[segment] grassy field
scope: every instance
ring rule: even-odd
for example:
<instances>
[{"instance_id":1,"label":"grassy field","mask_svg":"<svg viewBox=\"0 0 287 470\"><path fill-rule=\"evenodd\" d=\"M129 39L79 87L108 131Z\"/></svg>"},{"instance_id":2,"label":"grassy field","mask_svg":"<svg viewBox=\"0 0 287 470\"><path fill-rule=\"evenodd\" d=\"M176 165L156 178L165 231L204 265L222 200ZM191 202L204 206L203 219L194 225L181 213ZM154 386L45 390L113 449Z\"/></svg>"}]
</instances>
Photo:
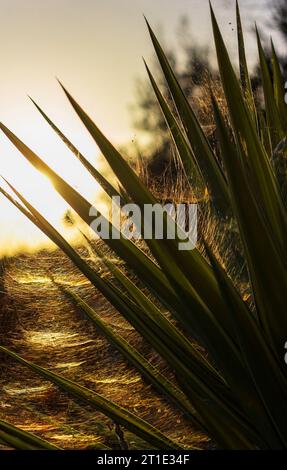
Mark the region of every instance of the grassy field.
<instances>
[{"instance_id":1,"label":"grassy field","mask_svg":"<svg viewBox=\"0 0 287 470\"><path fill-rule=\"evenodd\" d=\"M6 292L6 298L3 307L7 321L2 343L34 362L48 367L95 390L157 426L167 435L182 445L204 447L211 445L209 439L189 422L178 409L153 390L108 342L74 305L70 302L52 282L48 276L52 275L69 286L98 311L102 318L118 333L139 349L151 362L172 378L172 371L168 369L153 350L109 304L101 294L95 292L89 283L58 250L53 252L42 252L36 255L24 255L10 260L6 270L4 283ZM89 407L83 407L52 385L9 360L1 366L1 418L21 428L35 433L61 447L80 449L106 446L117 449L124 448L113 421L94 411ZM146 444L128 432L124 438L129 448L145 448Z\"/></svg>"}]
</instances>

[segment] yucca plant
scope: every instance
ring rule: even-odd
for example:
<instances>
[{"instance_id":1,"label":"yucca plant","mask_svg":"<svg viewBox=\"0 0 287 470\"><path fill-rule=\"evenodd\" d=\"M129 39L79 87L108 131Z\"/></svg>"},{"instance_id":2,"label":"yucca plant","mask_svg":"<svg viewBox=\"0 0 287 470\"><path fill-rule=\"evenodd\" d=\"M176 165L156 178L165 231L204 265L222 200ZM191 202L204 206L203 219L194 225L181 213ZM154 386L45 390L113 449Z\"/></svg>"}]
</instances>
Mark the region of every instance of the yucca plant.
<instances>
[{"instance_id":1,"label":"yucca plant","mask_svg":"<svg viewBox=\"0 0 287 470\"><path fill-rule=\"evenodd\" d=\"M287 289L286 237L287 233L287 212L282 183L282 172L278 171L285 152L284 140L287 128L287 117L282 76L274 47L272 47L272 76L257 32L257 38L265 105L264 112L256 109L246 59L239 9L237 4L237 15L240 73L240 81L233 68L212 9L211 15L220 75L229 116L228 123L213 95L214 116L220 147L221 161L212 148L192 108L188 102L152 29L148 27L153 44L176 109L176 115L172 112L148 68L148 73L188 180L191 173L202 179L207 190L211 209L218 219L218 229L229 223L240 236L252 293L252 302L247 305L213 252L210 241L201 233L201 250L178 251L178 240L146 240L147 251L120 234L118 239L103 240L125 264L128 270L123 271L104 254L97 245L91 244L110 272L109 278L85 261L76 251L14 187L10 186L17 199L2 189L2 193L55 243L74 263L89 280L132 325L166 362L175 373L175 384L155 369L138 351L119 336L72 289L59 285L65 293L139 372L161 393L182 409L186 415L212 437L219 447L230 449L282 449L287 447L286 419L287 377L284 361L284 345L287 339L286 293ZM134 201L139 207L156 202L154 197L123 158L66 89L61 86L78 116L100 149L118 180L122 189L118 190L104 180L39 107L41 114L111 197L124 192L124 200ZM154 446L160 448L177 448L176 444L146 422L96 393L53 372L26 360L7 348L1 346L2 353L28 367L82 401L88 403ZM90 204L5 126L1 124L3 132L33 166L49 177L58 192L86 224L91 224ZM163 212L165 228L176 222ZM194 342L204 348L205 353L200 353ZM110 232L117 229L107 220ZM169 319L165 312L169 312L175 321ZM144 289L136 282L134 275L138 278Z\"/></svg>"}]
</instances>

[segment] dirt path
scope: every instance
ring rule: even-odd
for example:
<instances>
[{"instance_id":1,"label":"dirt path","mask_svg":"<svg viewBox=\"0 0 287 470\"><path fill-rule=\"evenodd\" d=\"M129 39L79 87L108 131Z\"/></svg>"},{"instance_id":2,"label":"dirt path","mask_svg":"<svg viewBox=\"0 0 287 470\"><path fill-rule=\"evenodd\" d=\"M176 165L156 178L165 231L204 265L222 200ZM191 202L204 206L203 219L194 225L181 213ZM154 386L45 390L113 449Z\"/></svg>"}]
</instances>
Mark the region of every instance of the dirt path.
<instances>
[{"instance_id":1,"label":"dirt path","mask_svg":"<svg viewBox=\"0 0 287 470\"><path fill-rule=\"evenodd\" d=\"M51 274L60 281L68 284L101 314L102 318L119 333L139 348L152 361L160 367L164 367L152 351L133 330L58 251L51 253L42 252L36 255L25 255L10 260L5 272L4 284L5 290L5 304L1 312L2 341L23 356L60 374L77 381L125 407L157 426L170 437L187 446L191 444L204 447L208 444L208 440L198 432L193 430L183 416L146 384L121 356L73 306L50 280ZM85 405L77 403L48 382L44 381L24 367L16 364L12 361L1 358L0 399L0 417L23 428L34 432L65 448L107 447L120 448L122 444L116 432L114 423ZM125 432L125 438L130 448L144 448L144 444L131 434Z\"/></svg>"}]
</instances>

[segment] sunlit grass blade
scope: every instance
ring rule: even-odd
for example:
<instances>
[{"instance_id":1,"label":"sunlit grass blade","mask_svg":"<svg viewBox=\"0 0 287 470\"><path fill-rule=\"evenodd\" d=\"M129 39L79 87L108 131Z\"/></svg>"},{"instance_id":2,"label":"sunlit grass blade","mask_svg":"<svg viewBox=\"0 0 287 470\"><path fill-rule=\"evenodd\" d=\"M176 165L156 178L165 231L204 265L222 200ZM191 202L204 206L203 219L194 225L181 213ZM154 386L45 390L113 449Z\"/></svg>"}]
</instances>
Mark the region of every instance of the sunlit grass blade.
<instances>
[{"instance_id":1,"label":"sunlit grass blade","mask_svg":"<svg viewBox=\"0 0 287 470\"><path fill-rule=\"evenodd\" d=\"M184 127L198 166L205 180L214 206L222 215L226 216L230 211L230 205L228 189L223 172L209 143L200 125L196 116L186 98L180 85L157 39L150 26L147 21L148 30L165 78L178 113Z\"/></svg>"},{"instance_id":2,"label":"sunlit grass blade","mask_svg":"<svg viewBox=\"0 0 287 470\"><path fill-rule=\"evenodd\" d=\"M96 143L119 181L128 192L132 199L134 201L141 206L146 203L154 203L157 201L149 190L135 173L128 163L111 143L104 135L92 120L71 95L63 85L63 84L59 82L61 87L73 108ZM126 186L125 180L128 177L130 181L128 189Z\"/></svg>"},{"instance_id":3,"label":"sunlit grass blade","mask_svg":"<svg viewBox=\"0 0 287 470\"><path fill-rule=\"evenodd\" d=\"M43 117L46 121L71 151L85 167L94 178L97 182L107 194L110 197L116 196L122 199L124 198L122 196L107 179L103 177L101 173L90 163L72 143L62 132L52 121L34 100L30 98L32 102Z\"/></svg>"},{"instance_id":4,"label":"sunlit grass blade","mask_svg":"<svg viewBox=\"0 0 287 470\"><path fill-rule=\"evenodd\" d=\"M261 75L264 93L264 97L267 120L267 123L271 137L272 149L274 149L282 139L284 136L284 131L282 121L280 117L279 111L274 96L272 83L264 51L263 50L259 34L257 29L256 29L258 49L259 53Z\"/></svg>"},{"instance_id":5,"label":"sunlit grass blade","mask_svg":"<svg viewBox=\"0 0 287 470\"><path fill-rule=\"evenodd\" d=\"M12 425L1 419L0 420L0 438L3 442L17 450L61 450L60 448L44 440L29 432L23 430L17 427Z\"/></svg>"},{"instance_id":6,"label":"sunlit grass blade","mask_svg":"<svg viewBox=\"0 0 287 470\"><path fill-rule=\"evenodd\" d=\"M203 198L205 191L205 185L201 173L189 144L185 136L173 114L168 104L159 89L146 63L145 65L150 81L168 127L176 147L188 181L194 193L199 198Z\"/></svg>"},{"instance_id":7,"label":"sunlit grass blade","mask_svg":"<svg viewBox=\"0 0 287 470\"><path fill-rule=\"evenodd\" d=\"M14 352L4 347L0 346L0 351L23 365L28 367L39 375L55 384L65 391L81 401L86 403L107 416L115 422L123 426L127 429L143 439L153 446L164 449L174 449L181 447L169 439L157 429L142 419L113 402L105 398L96 392L86 388L47 369L35 364L30 361L26 360Z\"/></svg>"},{"instance_id":8,"label":"sunlit grass blade","mask_svg":"<svg viewBox=\"0 0 287 470\"><path fill-rule=\"evenodd\" d=\"M247 62L245 50L245 46L241 18L240 11L239 7L238 0L236 0L236 10L237 30L238 44L239 60L240 76L242 88L251 114L253 117L255 125L257 126L257 113L254 100L250 77Z\"/></svg>"}]
</instances>

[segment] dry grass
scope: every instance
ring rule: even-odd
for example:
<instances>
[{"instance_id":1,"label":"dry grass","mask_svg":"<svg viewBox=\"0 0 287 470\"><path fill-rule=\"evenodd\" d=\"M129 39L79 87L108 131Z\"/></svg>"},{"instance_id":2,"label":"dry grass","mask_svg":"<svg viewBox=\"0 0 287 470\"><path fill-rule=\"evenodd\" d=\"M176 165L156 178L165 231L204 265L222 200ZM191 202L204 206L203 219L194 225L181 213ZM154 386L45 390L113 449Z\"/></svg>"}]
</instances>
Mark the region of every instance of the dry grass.
<instances>
[{"instance_id":1,"label":"dry grass","mask_svg":"<svg viewBox=\"0 0 287 470\"><path fill-rule=\"evenodd\" d=\"M67 259L57 250L51 253L43 252L33 255L23 255L11 260L6 269L4 282L6 293L9 299L13 299L13 310L9 308L9 314L17 313L18 323L11 323L5 333L6 343L23 356L81 383L124 406L158 427L170 437L185 446L194 445L205 447L210 445L209 439L194 429L182 415L148 386L134 370L130 368L120 355L75 308L60 292L50 279L51 275L73 287L89 304L95 307L105 321L140 350L157 366L166 370L165 366L159 358L133 329L108 303L75 269ZM121 448L121 443L114 424L102 415L75 402L56 388L20 366L13 363L6 364L2 362L0 402L1 417L11 423L33 432L64 448L75 448L80 449L97 446L104 447ZM143 443L127 432L126 439L130 448L145 447Z\"/></svg>"}]
</instances>

